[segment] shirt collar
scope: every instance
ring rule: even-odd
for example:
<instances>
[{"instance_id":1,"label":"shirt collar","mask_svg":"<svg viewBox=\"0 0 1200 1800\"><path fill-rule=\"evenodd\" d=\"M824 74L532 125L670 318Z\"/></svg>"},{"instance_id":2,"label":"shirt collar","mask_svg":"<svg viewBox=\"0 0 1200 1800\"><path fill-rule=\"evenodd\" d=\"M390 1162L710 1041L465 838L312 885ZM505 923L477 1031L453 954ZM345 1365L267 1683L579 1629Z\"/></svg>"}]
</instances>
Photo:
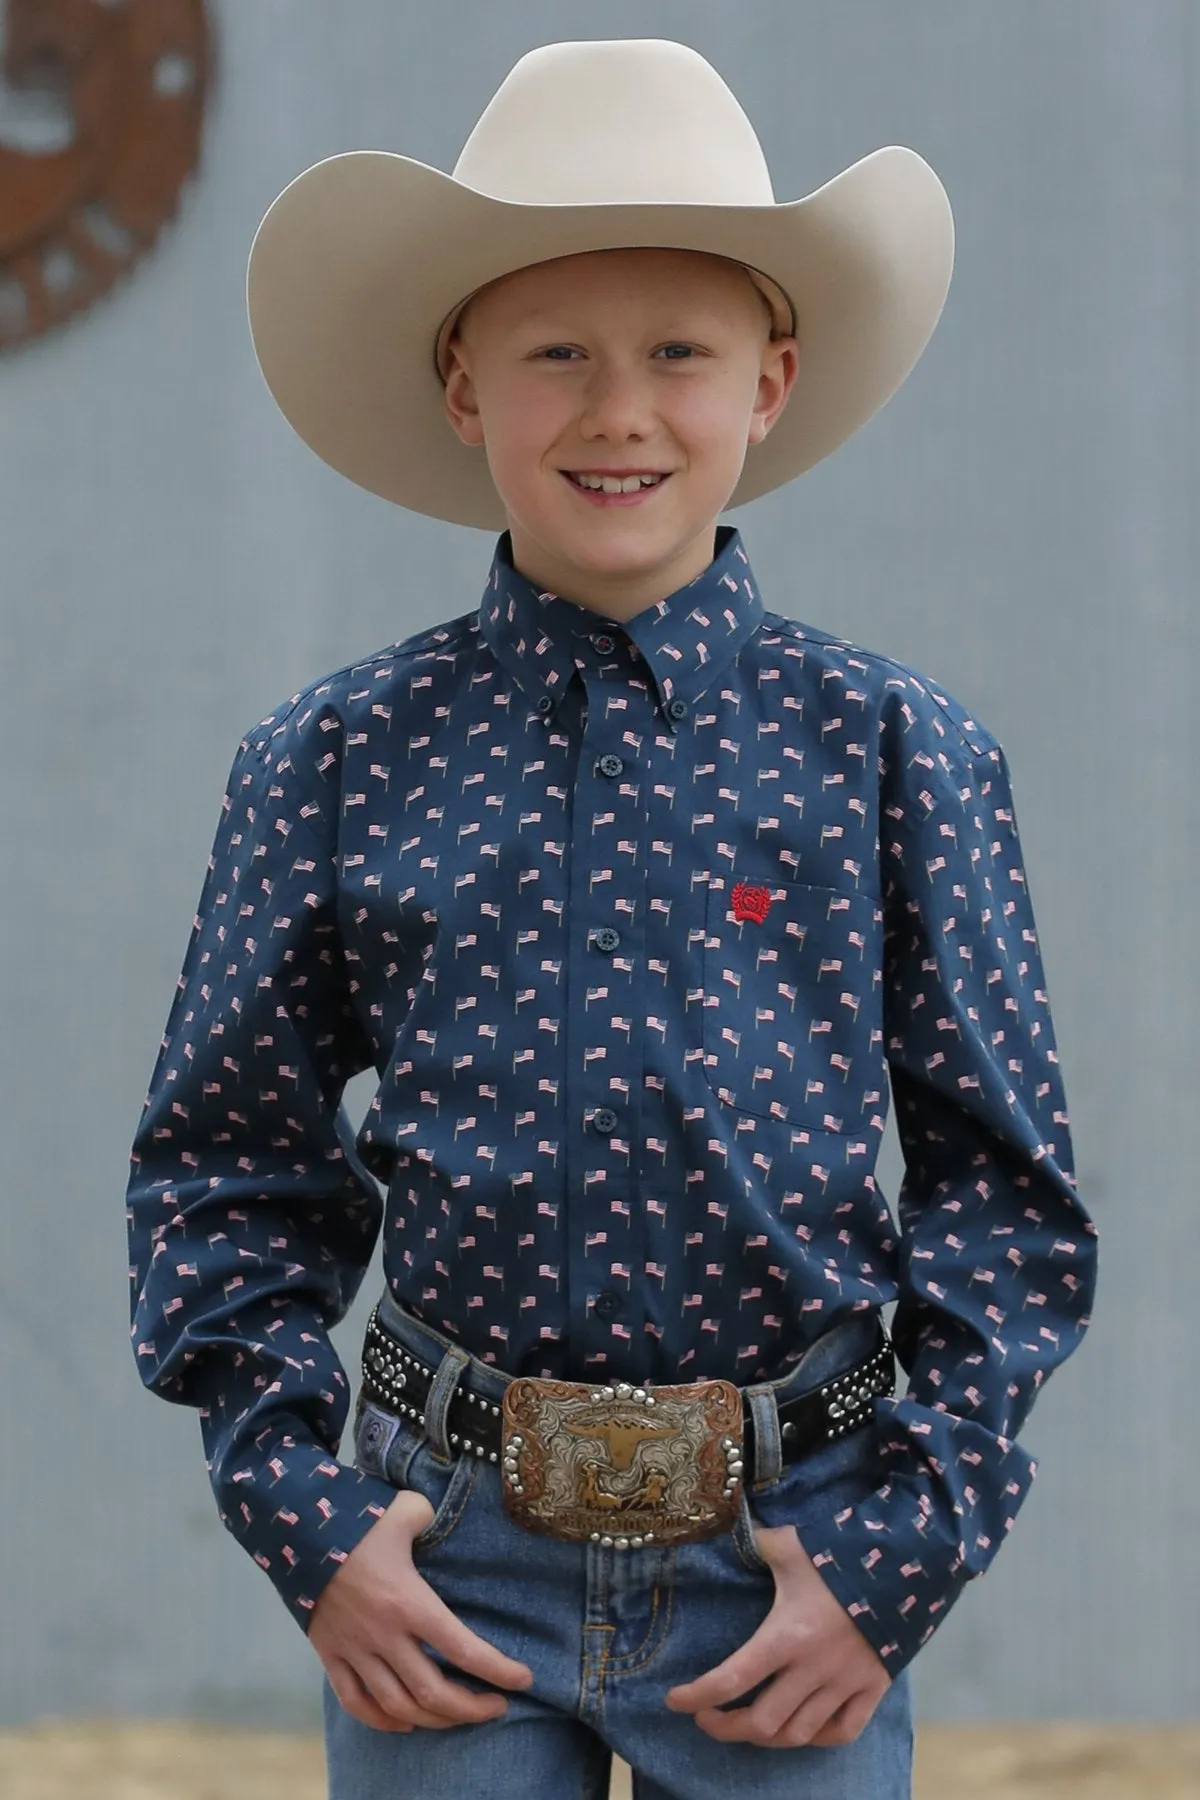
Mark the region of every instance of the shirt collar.
<instances>
[{"instance_id":1,"label":"shirt collar","mask_svg":"<svg viewBox=\"0 0 1200 1800\"><path fill-rule=\"evenodd\" d=\"M551 720L577 669L593 669L608 676L649 677L667 725L674 731L692 703L723 670L762 621L763 603L737 528L718 526L713 561L696 579L623 623L554 593L542 591L513 566L510 532L499 535L480 610L481 629L493 652L545 720Z\"/></svg>"}]
</instances>

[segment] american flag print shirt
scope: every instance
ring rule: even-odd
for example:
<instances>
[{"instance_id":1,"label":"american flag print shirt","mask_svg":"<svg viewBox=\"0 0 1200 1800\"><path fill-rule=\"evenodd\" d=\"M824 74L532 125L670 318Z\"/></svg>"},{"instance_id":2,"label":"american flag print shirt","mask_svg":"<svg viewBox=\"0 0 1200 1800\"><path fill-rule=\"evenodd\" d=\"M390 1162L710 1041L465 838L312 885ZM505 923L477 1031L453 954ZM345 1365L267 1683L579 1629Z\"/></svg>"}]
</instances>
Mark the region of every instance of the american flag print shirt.
<instances>
[{"instance_id":1,"label":"american flag print shirt","mask_svg":"<svg viewBox=\"0 0 1200 1800\"><path fill-rule=\"evenodd\" d=\"M1076 1193L1062 1080L1003 751L963 706L916 670L765 609L738 530L718 527L712 564L692 583L621 625L525 579L501 535L479 607L319 680L249 730L234 759L197 914L134 1144L128 1192L133 1352L145 1385L197 1410L222 1520L266 1572L302 1628L326 1583L395 1496L386 1482L337 1461L352 1390L328 1333L352 1303L382 1228L385 1281L401 1305L508 1373L657 1383L725 1377L741 1385L786 1373L813 1340L850 1312L898 1302L891 1328L908 1391L872 1404L885 1481L863 1504L804 1527L805 1550L893 1676L911 1659L1005 1538L1037 1468L1015 1439L1041 1385L1083 1337L1095 1283L1095 1230ZM906 1168L893 1217L872 1173L891 1099ZM372 1067L379 1085L356 1138L340 1101L345 1082Z\"/></svg>"}]
</instances>

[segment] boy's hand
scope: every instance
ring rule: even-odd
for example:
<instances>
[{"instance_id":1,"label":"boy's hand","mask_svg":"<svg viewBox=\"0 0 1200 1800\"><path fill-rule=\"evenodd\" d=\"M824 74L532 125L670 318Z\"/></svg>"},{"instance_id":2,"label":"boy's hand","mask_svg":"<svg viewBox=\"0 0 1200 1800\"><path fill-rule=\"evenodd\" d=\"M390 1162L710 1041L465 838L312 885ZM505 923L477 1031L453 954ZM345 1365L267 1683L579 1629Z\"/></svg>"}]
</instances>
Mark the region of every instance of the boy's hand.
<instances>
[{"instance_id":1,"label":"boy's hand","mask_svg":"<svg viewBox=\"0 0 1200 1800\"><path fill-rule=\"evenodd\" d=\"M407 1732L415 1726L442 1728L464 1722L482 1722L502 1715L508 1707L503 1695L477 1693L447 1678L420 1646L423 1640L464 1670L497 1685L518 1689L529 1686L533 1673L475 1634L456 1617L415 1569L411 1556L411 1540L431 1522L435 1510L423 1494L403 1489L351 1553L317 1599L307 1634L326 1670L334 1693L345 1711L373 1728Z\"/></svg>"},{"instance_id":2,"label":"boy's hand","mask_svg":"<svg viewBox=\"0 0 1200 1800\"><path fill-rule=\"evenodd\" d=\"M782 1748L801 1745L832 1746L852 1742L866 1725L891 1681L883 1662L834 1597L804 1549L792 1525L756 1529L756 1541L774 1576L777 1594L771 1612L751 1638L723 1662L690 1683L669 1690L665 1698L671 1709L695 1713L697 1724L715 1738ZM727 1712L714 1710L773 1676L770 1684L750 1705Z\"/></svg>"}]
</instances>

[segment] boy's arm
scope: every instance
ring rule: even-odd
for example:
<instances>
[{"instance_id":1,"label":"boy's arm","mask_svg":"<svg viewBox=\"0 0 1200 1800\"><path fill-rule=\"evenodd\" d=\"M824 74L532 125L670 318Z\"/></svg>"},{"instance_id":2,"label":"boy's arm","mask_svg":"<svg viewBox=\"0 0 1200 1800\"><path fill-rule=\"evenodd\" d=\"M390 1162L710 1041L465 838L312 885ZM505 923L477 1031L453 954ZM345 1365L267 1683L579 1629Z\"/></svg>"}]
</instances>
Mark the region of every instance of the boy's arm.
<instances>
[{"instance_id":1,"label":"boy's arm","mask_svg":"<svg viewBox=\"0 0 1200 1800\"><path fill-rule=\"evenodd\" d=\"M142 1382L166 1399L198 1407L212 1485L223 1521L270 1577L303 1629L322 1588L395 1496L390 1486L338 1463L336 1455L349 1407L349 1384L327 1332L348 1310L372 1253L383 1213L378 1191L344 1144L339 1102L346 1080L374 1060L348 993L335 916L333 846L338 807L335 745L326 720L319 734L325 762L306 764L303 734L244 741L234 762L199 907L133 1150L128 1195L133 1350Z\"/></svg>"},{"instance_id":2,"label":"boy's arm","mask_svg":"<svg viewBox=\"0 0 1200 1800\"><path fill-rule=\"evenodd\" d=\"M894 1347L910 1379L905 1396L873 1402L886 1481L863 1504L798 1531L828 1585L895 1676L931 1636L967 1581L986 1570L1029 1489L1037 1463L1014 1441L1044 1380L1077 1347L1089 1322L1096 1271L1096 1230L1075 1192L1065 1100L1005 759L997 743L948 703L946 712L912 689L882 743L880 844L886 924L884 1034L906 1171L898 1198L900 1295L893 1324Z\"/></svg>"}]
</instances>

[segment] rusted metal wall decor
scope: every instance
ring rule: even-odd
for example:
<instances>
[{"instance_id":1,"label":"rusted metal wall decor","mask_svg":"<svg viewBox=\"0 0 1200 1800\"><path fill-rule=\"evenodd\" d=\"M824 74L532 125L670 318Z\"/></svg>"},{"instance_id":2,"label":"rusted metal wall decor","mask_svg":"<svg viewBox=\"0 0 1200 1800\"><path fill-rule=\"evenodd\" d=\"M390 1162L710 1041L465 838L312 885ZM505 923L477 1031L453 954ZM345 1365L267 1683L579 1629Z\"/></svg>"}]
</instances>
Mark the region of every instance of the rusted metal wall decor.
<instances>
[{"instance_id":1,"label":"rusted metal wall decor","mask_svg":"<svg viewBox=\"0 0 1200 1800\"><path fill-rule=\"evenodd\" d=\"M24 343L94 303L144 254L176 207L181 187L196 163L212 58L212 35L203 0L0 0L3 43L0 124L0 351Z\"/></svg>"}]
</instances>

